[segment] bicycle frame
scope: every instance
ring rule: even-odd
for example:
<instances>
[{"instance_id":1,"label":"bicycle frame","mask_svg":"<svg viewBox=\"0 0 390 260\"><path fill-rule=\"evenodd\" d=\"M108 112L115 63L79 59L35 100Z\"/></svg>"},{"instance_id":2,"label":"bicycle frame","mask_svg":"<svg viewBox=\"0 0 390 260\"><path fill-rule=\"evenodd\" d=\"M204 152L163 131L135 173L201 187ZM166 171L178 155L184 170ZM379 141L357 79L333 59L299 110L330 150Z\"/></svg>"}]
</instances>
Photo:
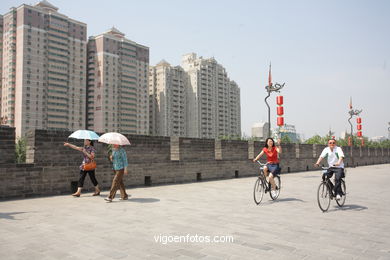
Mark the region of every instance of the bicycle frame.
<instances>
[{"instance_id":1,"label":"bicycle frame","mask_svg":"<svg viewBox=\"0 0 390 260\"><path fill-rule=\"evenodd\" d=\"M318 188L317 195L317 201L320 208L323 212L327 211L330 205L330 201L336 196L334 189L335 185L335 181L336 180L332 181L332 177L325 175L331 167L322 167L322 180ZM345 204L346 188L345 182L342 178L340 183L343 194L341 198L337 200L336 198L336 204L340 207L341 207ZM327 198L326 194L330 194ZM325 187L326 191L324 189Z\"/></svg>"},{"instance_id":2,"label":"bicycle frame","mask_svg":"<svg viewBox=\"0 0 390 260\"><path fill-rule=\"evenodd\" d=\"M336 182L335 178L337 177L335 175L331 177L325 175L330 168L333 168L331 167L321 167L323 171L322 176L323 180L321 181L324 182L331 188L335 187ZM330 188L332 197L336 197L336 194L335 194L333 189L331 189ZM346 169L345 171L344 169L344 177L341 179L345 178Z\"/></svg>"},{"instance_id":3,"label":"bicycle frame","mask_svg":"<svg viewBox=\"0 0 390 260\"><path fill-rule=\"evenodd\" d=\"M330 177L326 175L330 167L321 167L323 171L322 174L322 182L326 184L329 188L332 197L335 197L334 191L333 191L332 187L334 187L335 183L335 181L332 181L332 177Z\"/></svg>"},{"instance_id":4,"label":"bicycle frame","mask_svg":"<svg viewBox=\"0 0 390 260\"><path fill-rule=\"evenodd\" d=\"M254 192L254 199L256 204L259 205L263 197L264 193L270 192L269 193L272 200L276 200L279 197L281 185L281 181L279 176L274 176L275 184L275 190L272 190L271 184L267 179L264 173L264 168L267 164L268 163L264 164L259 161L256 162L260 165L260 173L255 183ZM258 188L261 187L260 189Z\"/></svg>"},{"instance_id":5,"label":"bicycle frame","mask_svg":"<svg viewBox=\"0 0 390 260\"><path fill-rule=\"evenodd\" d=\"M256 162L260 165L260 172L259 179L260 177L263 181L262 184L265 185L267 185L263 188L270 189L270 184L268 180L267 182L267 179L264 173L264 166L265 166L269 163L266 163L264 164L259 161Z\"/></svg>"}]
</instances>

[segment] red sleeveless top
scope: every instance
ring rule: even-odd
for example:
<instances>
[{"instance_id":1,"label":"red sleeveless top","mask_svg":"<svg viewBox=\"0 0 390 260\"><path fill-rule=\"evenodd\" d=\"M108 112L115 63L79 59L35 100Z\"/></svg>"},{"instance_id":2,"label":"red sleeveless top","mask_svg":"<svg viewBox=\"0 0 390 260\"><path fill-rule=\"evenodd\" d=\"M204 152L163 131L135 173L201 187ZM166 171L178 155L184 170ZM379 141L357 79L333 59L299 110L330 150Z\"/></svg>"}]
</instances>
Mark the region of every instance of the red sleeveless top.
<instances>
[{"instance_id":1,"label":"red sleeveless top","mask_svg":"<svg viewBox=\"0 0 390 260\"><path fill-rule=\"evenodd\" d=\"M271 151L268 150L268 148L264 147L262 151L266 154L267 158L267 162L269 163L273 163L275 164L279 163L278 157L278 153L276 149L276 147L272 147Z\"/></svg>"}]
</instances>

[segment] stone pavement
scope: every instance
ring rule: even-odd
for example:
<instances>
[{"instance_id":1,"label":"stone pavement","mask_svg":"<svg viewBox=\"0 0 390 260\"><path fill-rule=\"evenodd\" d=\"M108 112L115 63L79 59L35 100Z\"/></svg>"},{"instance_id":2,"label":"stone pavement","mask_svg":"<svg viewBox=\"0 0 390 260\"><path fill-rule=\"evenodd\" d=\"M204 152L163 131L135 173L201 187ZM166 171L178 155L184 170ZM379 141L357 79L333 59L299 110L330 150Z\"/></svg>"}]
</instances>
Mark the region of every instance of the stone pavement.
<instances>
[{"instance_id":1,"label":"stone pavement","mask_svg":"<svg viewBox=\"0 0 390 260\"><path fill-rule=\"evenodd\" d=\"M44 197L32 199L0 201L0 259L157 259L265 259L270 256L274 259L390 259L390 164L348 168L346 180L348 193L345 206L340 209L333 200L328 213L322 213L318 207L316 199L316 193L320 178L320 171L312 171L282 175L282 192L277 202L270 201L268 193L258 207L253 201L253 188L255 177L174 185L128 189L128 193L132 195L131 200L106 203L103 199L108 192L103 192L101 197L93 197L88 193L79 198L67 196ZM200 243L207 238L199 236L232 236L234 240L230 243ZM169 242L175 237L183 242Z\"/></svg>"}]
</instances>

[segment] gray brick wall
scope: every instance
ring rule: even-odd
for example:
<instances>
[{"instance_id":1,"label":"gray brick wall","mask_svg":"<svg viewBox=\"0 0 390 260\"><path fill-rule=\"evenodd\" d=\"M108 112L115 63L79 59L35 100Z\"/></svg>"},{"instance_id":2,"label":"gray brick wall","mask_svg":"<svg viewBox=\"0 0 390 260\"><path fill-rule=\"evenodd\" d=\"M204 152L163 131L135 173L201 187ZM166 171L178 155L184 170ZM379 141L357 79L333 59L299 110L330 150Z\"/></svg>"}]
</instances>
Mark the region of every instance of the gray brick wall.
<instances>
[{"instance_id":1,"label":"gray brick wall","mask_svg":"<svg viewBox=\"0 0 390 260\"><path fill-rule=\"evenodd\" d=\"M222 159L225 160L248 160L248 143L247 141L227 140L220 140L221 144Z\"/></svg>"},{"instance_id":2,"label":"gray brick wall","mask_svg":"<svg viewBox=\"0 0 390 260\"><path fill-rule=\"evenodd\" d=\"M15 162L15 128L4 126L0 126L0 163L11 163Z\"/></svg>"},{"instance_id":3,"label":"gray brick wall","mask_svg":"<svg viewBox=\"0 0 390 260\"><path fill-rule=\"evenodd\" d=\"M215 139L207 139L185 138L179 138L180 160L183 161L200 161L215 160Z\"/></svg>"},{"instance_id":4,"label":"gray brick wall","mask_svg":"<svg viewBox=\"0 0 390 260\"><path fill-rule=\"evenodd\" d=\"M126 187L145 185L145 177L150 177L153 184L161 184L191 182L196 181L200 178L204 180L231 178L238 176L255 176L258 172L258 167L250 160L260 152L263 146L263 142L253 142L222 140L169 137L159 137L132 135L127 135L133 145L125 147L129 162L129 174L125 178ZM82 153L63 146L63 143L71 133L67 131L52 131L36 130L27 133L28 152L27 156L29 164L14 164L15 138L15 128L0 128L0 148L0 154L5 156L0 157L0 199L28 197L42 195L71 194L71 182L77 182L79 175L79 166L82 160ZM281 156L282 173L313 170L314 163L325 146L319 145L306 145L282 144L283 152ZM109 189L113 176L111 165L107 157L107 145L95 142L97 166L96 175L100 185L104 189ZM356 147L353 151L356 163L360 166L365 165L384 163L390 163L390 149L374 149ZM346 155L345 164L350 164L349 147L342 147ZM84 186L86 190L93 190L92 184L87 176ZM84 143L80 140L70 139L70 143L80 146Z\"/></svg>"}]
</instances>

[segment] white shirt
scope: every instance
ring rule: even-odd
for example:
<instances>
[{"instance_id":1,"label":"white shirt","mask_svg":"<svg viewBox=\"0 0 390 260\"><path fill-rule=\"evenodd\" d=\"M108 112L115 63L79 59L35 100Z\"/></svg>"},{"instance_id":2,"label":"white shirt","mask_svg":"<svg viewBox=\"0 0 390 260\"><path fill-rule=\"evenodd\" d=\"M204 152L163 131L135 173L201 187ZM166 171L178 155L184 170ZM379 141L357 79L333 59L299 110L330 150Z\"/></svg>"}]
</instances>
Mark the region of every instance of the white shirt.
<instances>
[{"instance_id":1,"label":"white shirt","mask_svg":"<svg viewBox=\"0 0 390 260\"><path fill-rule=\"evenodd\" d=\"M332 152L329 147L324 148L320 156L322 158L328 157L327 158L327 160L329 167L333 167L344 168L344 164L342 161L341 164L338 166L334 166L338 161L340 157L345 157L343 152L341 148L337 146L335 146Z\"/></svg>"}]
</instances>

